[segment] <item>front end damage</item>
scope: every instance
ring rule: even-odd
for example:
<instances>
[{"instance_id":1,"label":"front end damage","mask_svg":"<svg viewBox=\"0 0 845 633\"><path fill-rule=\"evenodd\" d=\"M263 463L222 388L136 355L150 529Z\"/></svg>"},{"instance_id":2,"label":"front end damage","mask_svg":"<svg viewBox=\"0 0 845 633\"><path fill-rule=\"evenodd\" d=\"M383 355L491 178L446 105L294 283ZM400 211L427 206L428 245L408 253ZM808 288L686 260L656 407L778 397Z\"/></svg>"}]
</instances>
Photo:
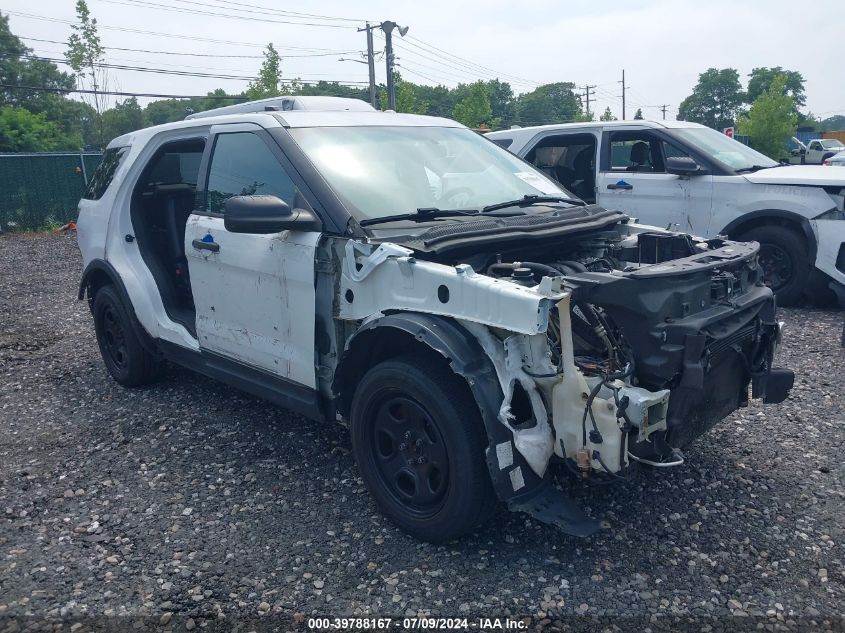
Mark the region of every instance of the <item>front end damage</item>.
<instances>
[{"instance_id":1,"label":"front end damage","mask_svg":"<svg viewBox=\"0 0 845 633\"><path fill-rule=\"evenodd\" d=\"M680 449L748 401L749 395L770 402L782 402L792 385L792 371L772 367L780 337L772 292L763 285L756 259L758 245L717 241L702 242L686 236L622 223L571 241L559 240L531 250L533 262L517 249L463 251L451 257L423 255L393 242L371 243L338 240L331 254L341 273L334 277L335 314L344 348L334 380L335 394L353 380L347 363L358 342L385 328L399 329L448 359L454 372L465 377L482 414L488 438L486 459L497 495L513 510L523 511L572 535L587 536L600 526L551 483L550 468L565 467L580 479L624 479L633 460L668 466L682 463Z\"/></svg>"}]
</instances>

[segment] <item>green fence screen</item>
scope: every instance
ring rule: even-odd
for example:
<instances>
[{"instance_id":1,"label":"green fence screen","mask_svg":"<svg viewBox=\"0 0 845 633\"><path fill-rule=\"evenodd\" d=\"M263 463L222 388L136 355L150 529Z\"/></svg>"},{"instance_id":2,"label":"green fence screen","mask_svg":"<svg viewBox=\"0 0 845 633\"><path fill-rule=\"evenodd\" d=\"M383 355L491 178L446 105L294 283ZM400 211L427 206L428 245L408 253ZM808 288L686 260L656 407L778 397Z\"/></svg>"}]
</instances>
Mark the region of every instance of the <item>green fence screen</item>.
<instances>
[{"instance_id":1,"label":"green fence screen","mask_svg":"<svg viewBox=\"0 0 845 633\"><path fill-rule=\"evenodd\" d=\"M67 222L76 219L77 205L84 191L87 181L100 161L101 153L34 153L0 154L0 229L6 231L33 230Z\"/></svg>"}]
</instances>

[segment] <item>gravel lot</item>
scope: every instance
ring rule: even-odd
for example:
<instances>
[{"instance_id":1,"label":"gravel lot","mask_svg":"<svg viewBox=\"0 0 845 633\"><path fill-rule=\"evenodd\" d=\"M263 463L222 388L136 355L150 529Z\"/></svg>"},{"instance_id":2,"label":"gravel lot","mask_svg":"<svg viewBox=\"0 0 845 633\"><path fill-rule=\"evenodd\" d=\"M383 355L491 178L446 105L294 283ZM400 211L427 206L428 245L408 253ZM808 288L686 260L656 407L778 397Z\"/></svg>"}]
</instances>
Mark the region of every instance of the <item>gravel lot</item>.
<instances>
[{"instance_id":1,"label":"gravel lot","mask_svg":"<svg viewBox=\"0 0 845 633\"><path fill-rule=\"evenodd\" d=\"M0 631L33 625L39 617L148 616L150 622L182 630L244 619L285 630L310 615L430 615L458 617L531 617L533 627L589 629L593 617L617 624L617 630L691 626L752 630L760 626L842 631L845 611L845 495L842 322L841 312L803 309L782 310L788 331L781 362L797 371L796 385L788 401L778 406L751 405L693 445L684 468L642 472L625 485L596 488L567 484L594 516L603 515L610 527L589 540L575 539L523 516L502 510L481 532L443 547L413 541L381 517L360 481L343 426L317 424L176 367L156 386L134 390L121 388L109 378L100 360L86 303L76 301L81 256L71 236L0 236ZM85 620L86 625L123 621L115 617Z\"/></svg>"}]
</instances>

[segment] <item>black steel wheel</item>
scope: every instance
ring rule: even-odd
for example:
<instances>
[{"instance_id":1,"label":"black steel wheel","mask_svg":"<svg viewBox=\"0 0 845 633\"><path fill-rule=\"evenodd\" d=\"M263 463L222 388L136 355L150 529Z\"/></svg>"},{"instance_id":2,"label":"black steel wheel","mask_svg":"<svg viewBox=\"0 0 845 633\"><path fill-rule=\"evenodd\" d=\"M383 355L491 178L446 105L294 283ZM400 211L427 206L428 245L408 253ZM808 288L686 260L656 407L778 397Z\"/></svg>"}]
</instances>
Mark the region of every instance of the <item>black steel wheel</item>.
<instances>
[{"instance_id":1,"label":"black steel wheel","mask_svg":"<svg viewBox=\"0 0 845 633\"><path fill-rule=\"evenodd\" d=\"M119 295L113 286L109 285L98 289L94 298L93 307L94 324L99 348L107 370L119 384L129 387L134 387L153 382L160 374L161 365L157 360L142 344L137 335L130 316Z\"/></svg>"},{"instance_id":2,"label":"black steel wheel","mask_svg":"<svg viewBox=\"0 0 845 633\"><path fill-rule=\"evenodd\" d=\"M403 530L422 540L441 542L466 534L490 516L496 504L485 460L486 436L477 406L464 380L453 374L445 362L423 355L387 360L370 369L361 381L353 397L350 425L354 455L365 484L382 511Z\"/></svg>"},{"instance_id":3,"label":"black steel wheel","mask_svg":"<svg viewBox=\"0 0 845 633\"><path fill-rule=\"evenodd\" d=\"M788 286L794 275L795 265L789 253L781 245L773 243L761 244L758 260L763 272L764 279L776 295Z\"/></svg>"},{"instance_id":4,"label":"black steel wheel","mask_svg":"<svg viewBox=\"0 0 845 633\"><path fill-rule=\"evenodd\" d=\"M737 238L741 241L755 241L761 244L758 260L762 269L764 281L776 295L779 305L789 305L800 301L805 290L810 271L810 262L804 237L792 230L782 226L768 225L755 228Z\"/></svg>"},{"instance_id":5,"label":"black steel wheel","mask_svg":"<svg viewBox=\"0 0 845 633\"><path fill-rule=\"evenodd\" d=\"M431 415L423 406L400 391L395 391L369 403L365 415L372 418L370 437L370 454L385 491L392 495L396 502L405 506L409 513L422 517L429 516L437 512L443 505L449 477L448 456L445 442L436 424L431 420Z\"/></svg>"}]
</instances>

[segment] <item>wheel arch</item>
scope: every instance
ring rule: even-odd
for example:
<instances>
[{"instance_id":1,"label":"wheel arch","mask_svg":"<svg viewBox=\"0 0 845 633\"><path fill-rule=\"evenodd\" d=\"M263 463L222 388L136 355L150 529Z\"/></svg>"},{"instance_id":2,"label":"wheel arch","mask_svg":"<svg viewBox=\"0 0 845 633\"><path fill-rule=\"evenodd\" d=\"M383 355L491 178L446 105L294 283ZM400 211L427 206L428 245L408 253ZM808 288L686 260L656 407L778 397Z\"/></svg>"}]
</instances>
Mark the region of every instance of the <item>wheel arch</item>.
<instances>
[{"instance_id":1,"label":"wheel arch","mask_svg":"<svg viewBox=\"0 0 845 633\"><path fill-rule=\"evenodd\" d=\"M153 339L140 323L135 312L134 307L124 284L118 272L108 261L100 259L94 259L86 267L81 278L77 296L78 300L88 299L89 305L93 310L94 299L99 289L107 285L113 285L129 315L132 328L146 350L158 356L162 355Z\"/></svg>"},{"instance_id":2,"label":"wheel arch","mask_svg":"<svg viewBox=\"0 0 845 633\"><path fill-rule=\"evenodd\" d=\"M349 339L334 374L332 389L336 397L336 406L343 416L348 416L356 387L367 370L384 360L416 351L437 355L447 362L454 373L465 378L484 418L490 415L495 418L502 395L492 362L472 335L452 319L435 315L403 312L380 317L367 322Z\"/></svg>"},{"instance_id":3,"label":"wheel arch","mask_svg":"<svg viewBox=\"0 0 845 633\"><path fill-rule=\"evenodd\" d=\"M810 263L815 262L817 250L816 238L809 221L807 218L793 212L776 209L763 209L744 214L732 221L720 231L720 234L727 235L730 239L735 239L750 230L763 226L779 226L793 230L804 238Z\"/></svg>"}]
</instances>

